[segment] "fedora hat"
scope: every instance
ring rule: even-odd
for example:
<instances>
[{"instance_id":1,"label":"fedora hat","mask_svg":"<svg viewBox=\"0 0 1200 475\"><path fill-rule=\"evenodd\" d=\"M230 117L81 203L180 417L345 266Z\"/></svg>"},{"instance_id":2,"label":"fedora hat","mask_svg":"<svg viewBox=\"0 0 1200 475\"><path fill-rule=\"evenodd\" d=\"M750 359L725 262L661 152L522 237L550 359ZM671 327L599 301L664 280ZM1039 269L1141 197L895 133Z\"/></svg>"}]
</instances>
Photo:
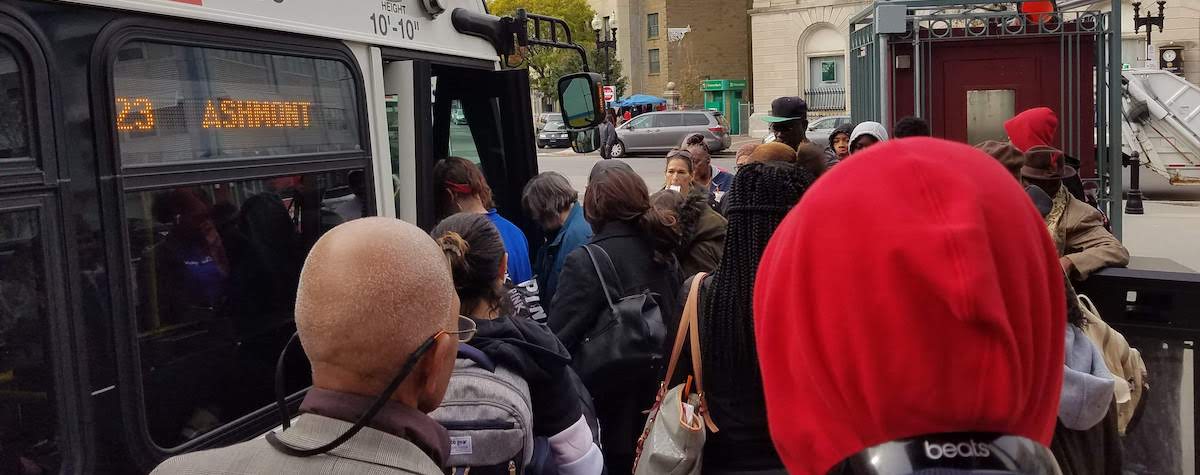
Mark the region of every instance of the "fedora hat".
<instances>
[{"instance_id":1,"label":"fedora hat","mask_svg":"<svg viewBox=\"0 0 1200 475\"><path fill-rule=\"evenodd\" d=\"M1076 176L1077 172L1074 168L1066 164L1064 152L1047 146L1034 146L1025 152L1025 164L1021 169L1021 175L1025 178L1043 180L1060 180Z\"/></svg>"}]
</instances>

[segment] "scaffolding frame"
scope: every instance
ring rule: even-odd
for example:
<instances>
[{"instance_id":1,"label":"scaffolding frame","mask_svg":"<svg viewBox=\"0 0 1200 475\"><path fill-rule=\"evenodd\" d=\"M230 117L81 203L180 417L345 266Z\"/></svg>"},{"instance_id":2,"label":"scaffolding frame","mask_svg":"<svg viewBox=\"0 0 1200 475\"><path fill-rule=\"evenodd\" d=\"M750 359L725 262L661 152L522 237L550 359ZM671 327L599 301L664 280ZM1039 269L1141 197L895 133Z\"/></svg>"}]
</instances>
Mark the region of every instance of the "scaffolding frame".
<instances>
[{"instance_id":1,"label":"scaffolding frame","mask_svg":"<svg viewBox=\"0 0 1200 475\"><path fill-rule=\"evenodd\" d=\"M1059 37L1060 69L1059 106L1061 145L1067 154L1078 157L1091 144L1077 126L1083 107L1079 85L1085 74L1092 76L1095 105L1096 178L1087 180L1096 183L1100 205L1108 215L1115 236L1122 237L1123 162L1121 151L1121 0L1111 0L1108 11L1060 11L1042 14L1040 21L1032 21L1028 15L1013 10L997 11L995 2L954 0L878 0L850 19L849 28L851 91L851 117L856 122L871 120L881 122L892 116L888 108L897 94L913 93L914 115L929 119L931 87L927 74L931 67L932 46L940 42L1049 37ZM891 68L890 45L898 43L912 45L913 90L900 92L888 80ZM905 33L877 33L875 18L881 5L905 7ZM1085 38L1094 42L1095 71L1083 71L1080 66ZM1073 6L1084 6L1102 2L1085 1Z\"/></svg>"}]
</instances>

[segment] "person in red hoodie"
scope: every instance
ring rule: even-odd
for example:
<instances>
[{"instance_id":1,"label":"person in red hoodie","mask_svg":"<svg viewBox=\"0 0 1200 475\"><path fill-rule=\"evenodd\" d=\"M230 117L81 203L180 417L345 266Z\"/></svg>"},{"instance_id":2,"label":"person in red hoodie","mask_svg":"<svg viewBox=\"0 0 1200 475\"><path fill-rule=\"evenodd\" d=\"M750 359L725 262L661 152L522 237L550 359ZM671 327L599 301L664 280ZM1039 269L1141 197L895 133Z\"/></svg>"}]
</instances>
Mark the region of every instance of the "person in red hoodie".
<instances>
[{"instance_id":1,"label":"person in red hoodie","mask_svg":"<svg viewBox=\"0 0 1200 475\"><path fill-rule=\"evenodd\" d=\"M1059 124L1059 119L1053 110L1047 107L1036 107L1022 112L1004 123L1004 127L1012 144L1020 151L1024 153L1037 146L1057 148L1054 144ZM1085 195L1081 178L1076 176L1063 180L1063 184L1075 198L1097 208L1098 203ZM1068 164L1076 170L1080 169L1080 161L1076 158L1064 155Z\"/></svg>"},{"instance_id":2,"label":"person in red hoodie","mask_svg":"<svg viewBox=\"0 0 1200 475\"><path fill-rule=\"evenodd\" d=\"M1037 209L1009 173L990 156L965 145L924 137L881 143L832 169L820 179L774 233L757 272L754 302L755 333L771 437L790 474L859 473L912 473L924 468L994 469L998 473L1058 473L1049 445L1054 431L1063 376L1066 302L1056 250Z\"/></svg>"}]
</instances>

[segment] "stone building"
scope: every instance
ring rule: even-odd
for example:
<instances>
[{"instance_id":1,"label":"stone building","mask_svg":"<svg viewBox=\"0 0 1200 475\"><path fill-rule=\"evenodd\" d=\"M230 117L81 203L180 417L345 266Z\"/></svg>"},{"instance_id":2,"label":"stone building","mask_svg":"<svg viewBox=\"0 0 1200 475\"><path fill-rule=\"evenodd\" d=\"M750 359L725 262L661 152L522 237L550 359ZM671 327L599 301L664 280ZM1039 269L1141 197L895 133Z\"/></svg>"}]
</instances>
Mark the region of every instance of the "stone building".
<instances>
[{"instance_id":1,"label":"stone building","mask_svg":"<svg viewBox=\"0 0 1200 475\"><path fill-rule=\"evenodd\" d=\"M704 106L701 85L704 79L721 79L750 80L750 37L748 16L749 0L588 0L600 17L617 18L617 57L622 62L630 93L641 93L663 96L669 82L674 82L684 104L697 107ZM670 31L677 32L669 39Z\"/></svg>"},{"instance_id":2,"label":"stone building","mask_svg":"<svg viewBox=\"0 0 1200 475\"><path fill-rule=\"evenodd\" d=\"M1163 31L1154 30L1152 37L1154 48L1172 47L1182 47L1175 55L1183 60L1183 76L1192 84L1200 84L1200 0L1166 0L1164 14L1165 18ZM1146 37L1144 27L1139 34L1134 32L1133 10L1132 2L1125 0L1123 4L1122 19L1122 62L1135 68L1144 67L1146 56ZM1151 0L1144 0L1140 12L1143 17L1149 13L1158 14L1157 5ZM1092 9L1100 10L1107 7L1108 1L1093 5ZM1155 49L1153 58L1158 59L1158 51Z\"/></svg>"}]
</instances>

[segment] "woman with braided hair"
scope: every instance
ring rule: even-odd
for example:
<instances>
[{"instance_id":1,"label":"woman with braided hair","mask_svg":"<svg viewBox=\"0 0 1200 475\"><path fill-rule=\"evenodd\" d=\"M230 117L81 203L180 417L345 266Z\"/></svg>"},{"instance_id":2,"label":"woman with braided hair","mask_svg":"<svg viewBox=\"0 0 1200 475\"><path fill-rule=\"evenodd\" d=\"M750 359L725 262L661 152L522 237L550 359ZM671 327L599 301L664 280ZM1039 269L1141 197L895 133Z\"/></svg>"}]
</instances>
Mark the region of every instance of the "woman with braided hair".
<instances>
[{"instance_id":1,"label":"woman with braided hair","mask_svg":"<svg viewBox=\"0 0 1200 475\"><path fill-rule=\"evenodd\" d=\"M460 303L460 314L476 322L477 331L470 344L485 354L495 363L520 375L529 386L533 416L533 436L548 438L550 449L560 474L600 474L603 470L603 460L589 425L591 409L587 403L590 398L570 367L570 355L548 327L527 318L513 317L504 282L509 260L500 233L486 215L465 212L451 215L436 226L432 234L442 249L450 268Z\"/></svg>"},{"instance_id":2,"label":"woman with braided hair","mask_svg":"<svg viewBox=\"0 0 1200 475\"><path fill-rule=\"evenodd\" d=\"M701 353L708 407L719 432L709 434L703 453L703 474L740 473L786 474L769 434L755 338L752 302L755 279L762 254L776 228L816 178L807 170L785 162L748 163L740 169L726 198L728 225L723 258L715 272L706 277L700 288L698 322L700 327Z\"/></svg>"}]
</instances>

